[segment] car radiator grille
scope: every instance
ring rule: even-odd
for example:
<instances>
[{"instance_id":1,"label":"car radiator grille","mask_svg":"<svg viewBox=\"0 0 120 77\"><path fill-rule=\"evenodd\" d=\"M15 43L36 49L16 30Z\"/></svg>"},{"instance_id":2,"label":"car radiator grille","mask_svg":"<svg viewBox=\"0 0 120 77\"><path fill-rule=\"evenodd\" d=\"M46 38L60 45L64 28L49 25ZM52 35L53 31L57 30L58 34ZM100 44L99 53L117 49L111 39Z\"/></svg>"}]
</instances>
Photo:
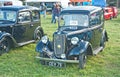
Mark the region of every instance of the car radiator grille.
<instances>
[{"instance_id":1,"label":"car radiator grille","mask_svg":"<svg viewBox=\"0 0 120 77\"><path fill-rule=\"evenodd\" d=\"M66 39L65 35L61 35L60 33L60 35L56 34L54 36L54 49L56 57L60 58L62 53L63 55L65 52L65 44L66 40L64 39Z\"/></svg>"}]
</instances>

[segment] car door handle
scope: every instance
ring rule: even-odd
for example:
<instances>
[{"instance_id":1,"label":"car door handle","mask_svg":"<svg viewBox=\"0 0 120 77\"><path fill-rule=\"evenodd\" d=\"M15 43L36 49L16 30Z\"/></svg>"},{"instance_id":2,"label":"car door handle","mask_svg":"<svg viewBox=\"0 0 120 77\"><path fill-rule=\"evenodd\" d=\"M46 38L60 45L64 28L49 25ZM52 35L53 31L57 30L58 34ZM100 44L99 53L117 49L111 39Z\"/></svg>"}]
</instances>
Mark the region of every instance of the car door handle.
<instances>
[{"instance_id":1,"label":"car door handle","mask_svg":"<svg viewBox=\"0 0 120 77\"><path fill-rule=\"evenodd\" d=\"M30 24L30 27L34 26L32 25L34 24Z\"/></svg>"}]
</instances>

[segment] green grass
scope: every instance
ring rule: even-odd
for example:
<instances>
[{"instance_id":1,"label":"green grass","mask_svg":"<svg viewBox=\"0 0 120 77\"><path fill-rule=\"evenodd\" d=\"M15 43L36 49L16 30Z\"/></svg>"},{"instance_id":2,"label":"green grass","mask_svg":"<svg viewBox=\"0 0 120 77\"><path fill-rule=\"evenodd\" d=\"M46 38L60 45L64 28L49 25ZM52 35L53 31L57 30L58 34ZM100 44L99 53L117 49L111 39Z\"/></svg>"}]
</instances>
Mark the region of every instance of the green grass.
<instances>
[{"instance_id":1,"label":"green grass","mask_svg":"<svg viewBox=\"0 0 120 77\"><path fill-rule=\"evenodd\" d=\"M105 21L105 27L107 31L109 36L109 40L106 44L106 46L104 50L97 55L95 56L90 56L87 61L87 65L85 69L81 70L78 69L78 65L76 64L67 64L67 67L65 68L58 68L46 66L44 66L40 64L38 59L35 58L35 57L37 53L36 51L35 53L35 49L36 45L35 43L27 45L22 47L16 48L11 49L9 53L4 54L1 56L0 57L0 77L120 77L120 40L120 15L119 17L112 20L109 20ZM44 32L50 37L50 41L52 38L52 34L57 28L57 24L51 24L51 16L48 16L46 19L42 18L42 26L44 30Z\"/></svg>"}]
</instances>

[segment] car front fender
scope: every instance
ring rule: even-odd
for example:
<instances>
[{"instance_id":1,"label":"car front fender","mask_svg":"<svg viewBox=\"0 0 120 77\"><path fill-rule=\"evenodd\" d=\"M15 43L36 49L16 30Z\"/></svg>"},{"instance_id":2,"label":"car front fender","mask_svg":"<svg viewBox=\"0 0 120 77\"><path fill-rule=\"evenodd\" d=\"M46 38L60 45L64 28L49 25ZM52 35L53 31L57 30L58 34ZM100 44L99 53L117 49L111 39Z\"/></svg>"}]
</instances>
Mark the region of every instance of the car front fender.
<instances>
[{"instance_id":1,"label":"car front fender","mask_svg":"<svg viewBox=\"0 0 120 77\"><path fill-rule=\"evenodd\" d=\"M35 50L37 51L35 52L39 52L42 53L43 52L45 48L50 51L52 51L52 46L50 41L49 41L45 44L40 40L36 46Z\"/></svg>"},{"instance_id":2,"label":"car front fender","mask_svg":"<svg viewBox=\"0 0 120 77\"><path fill-rule=\"evenodd\" d=\"M42 50L45 46L44 42L43 44L42 41L39 41L37 45L36 46L35 50L38 52L42 52Z\"/></svg>"},{"instance_id":3,"label":"car front fender","mask_svg":"<svg viewBox=\"0 0 120 77\"><path fill-rule=\"evenodd\" d=\"M1 32L0 30L0 42L3 38L8 37L12 38L11 34L5 32Z\"/></svg>"},{"instance_id":4,"label":"car front fender","mask_svg":"<svg viewBox=\"0 0 120 77\"><path fill-rule=\"evenodd\" d=\"M1 32L0 30L0 42L5 38L7 38L13 41L13 43L17 45L16 41L15 40L10 33L5 32Z\"/></svg>"},{"instance_id":5,"label":"car front fender","mask_svg":"<svg viewBox=\"0 0 120 77\"><path fill-rule=\"evenodd\" d=\"M81 54L85 52L88 53L86 50L87 50L90 45L91 47L91 44L89 42L85 41L82 40L78 45L79 46L74 47L70 52L68 55L68 56L77 55Z\"/></svg>"}]
</instances>

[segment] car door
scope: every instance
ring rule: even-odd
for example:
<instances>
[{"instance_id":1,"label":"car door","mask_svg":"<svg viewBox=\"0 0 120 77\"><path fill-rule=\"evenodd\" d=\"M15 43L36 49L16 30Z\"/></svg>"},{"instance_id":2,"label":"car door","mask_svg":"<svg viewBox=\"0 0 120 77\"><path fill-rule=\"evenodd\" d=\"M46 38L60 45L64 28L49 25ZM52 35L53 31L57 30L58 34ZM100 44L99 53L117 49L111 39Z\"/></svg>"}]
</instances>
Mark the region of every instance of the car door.
<instances>
[{"instance_id":1,"label":"car door","mask_svg":"<svg viewBox=\"0 0 120 77\"><path fill-rule=\"evenodd\" d=\"M32 10L32 21L31 25L32 23L31 30L31 34L34 35L35 34L35 30L39 28L38 27L42 26L41 25L40 18L39 10ZM34 39L36 39L35 36Z\"/></svg>"},{"instance_id":2,"label":"car door","mask_svg":"<svg viewBox=\"0 0 120 77\"><path fill-rule=\"evenodd\" d=\"M95 49L99 47L100 47L100 43L102 36L103 26L104 24L103 19L104 21L103 17L103 13L104 12L100 11L93 14L93 17L94 15L92 22L92 29L94 30L92 30L94 34L94 40L93 49Z\"/></svg>"},{"instance_id":3,"label":"car door","mask_svg":"<svg viewBox=\"0 0 120 77\"><path fill-rule=\"evenodd\" d=\"M13 35L15 39L17 42L18 43L29 41L33 39L33 35L30 33L32 32L31 29L33 25L32 26L31 20L32 22L31 17L31 12L29 11L21 11L23 12L19 12L18 15L18 22L16 26L14 28Z\"/></svg>"},{"instance_id":4,"label":"car door","mask_svg":"<svg viewBox=\"0 0 120 77\"><path fill-rule=\"evenodd\" d=\"M94 15L92 15L94 14L90 15L90 22L89 20L90 26L89 27L90 29L89 34L90 42L92 46L93 49L96 48L95 33L95 29L94 31L95 24L94 19Z\"/></svg>"},{"instance_id":5,"label":"car door","mask_svg":"<svg viewBox=\"0 0 120 77\"><path fill-rule=\"evenodd\" d=\"M99 11L98 11L96 15L96 23L97 21L96 26L97 27L95 33L96 46L99 47L100 47L100 43L102 38L102 34L104 25L104 19L103 14L103 10Z\"/></svg>"}]
</instances>

